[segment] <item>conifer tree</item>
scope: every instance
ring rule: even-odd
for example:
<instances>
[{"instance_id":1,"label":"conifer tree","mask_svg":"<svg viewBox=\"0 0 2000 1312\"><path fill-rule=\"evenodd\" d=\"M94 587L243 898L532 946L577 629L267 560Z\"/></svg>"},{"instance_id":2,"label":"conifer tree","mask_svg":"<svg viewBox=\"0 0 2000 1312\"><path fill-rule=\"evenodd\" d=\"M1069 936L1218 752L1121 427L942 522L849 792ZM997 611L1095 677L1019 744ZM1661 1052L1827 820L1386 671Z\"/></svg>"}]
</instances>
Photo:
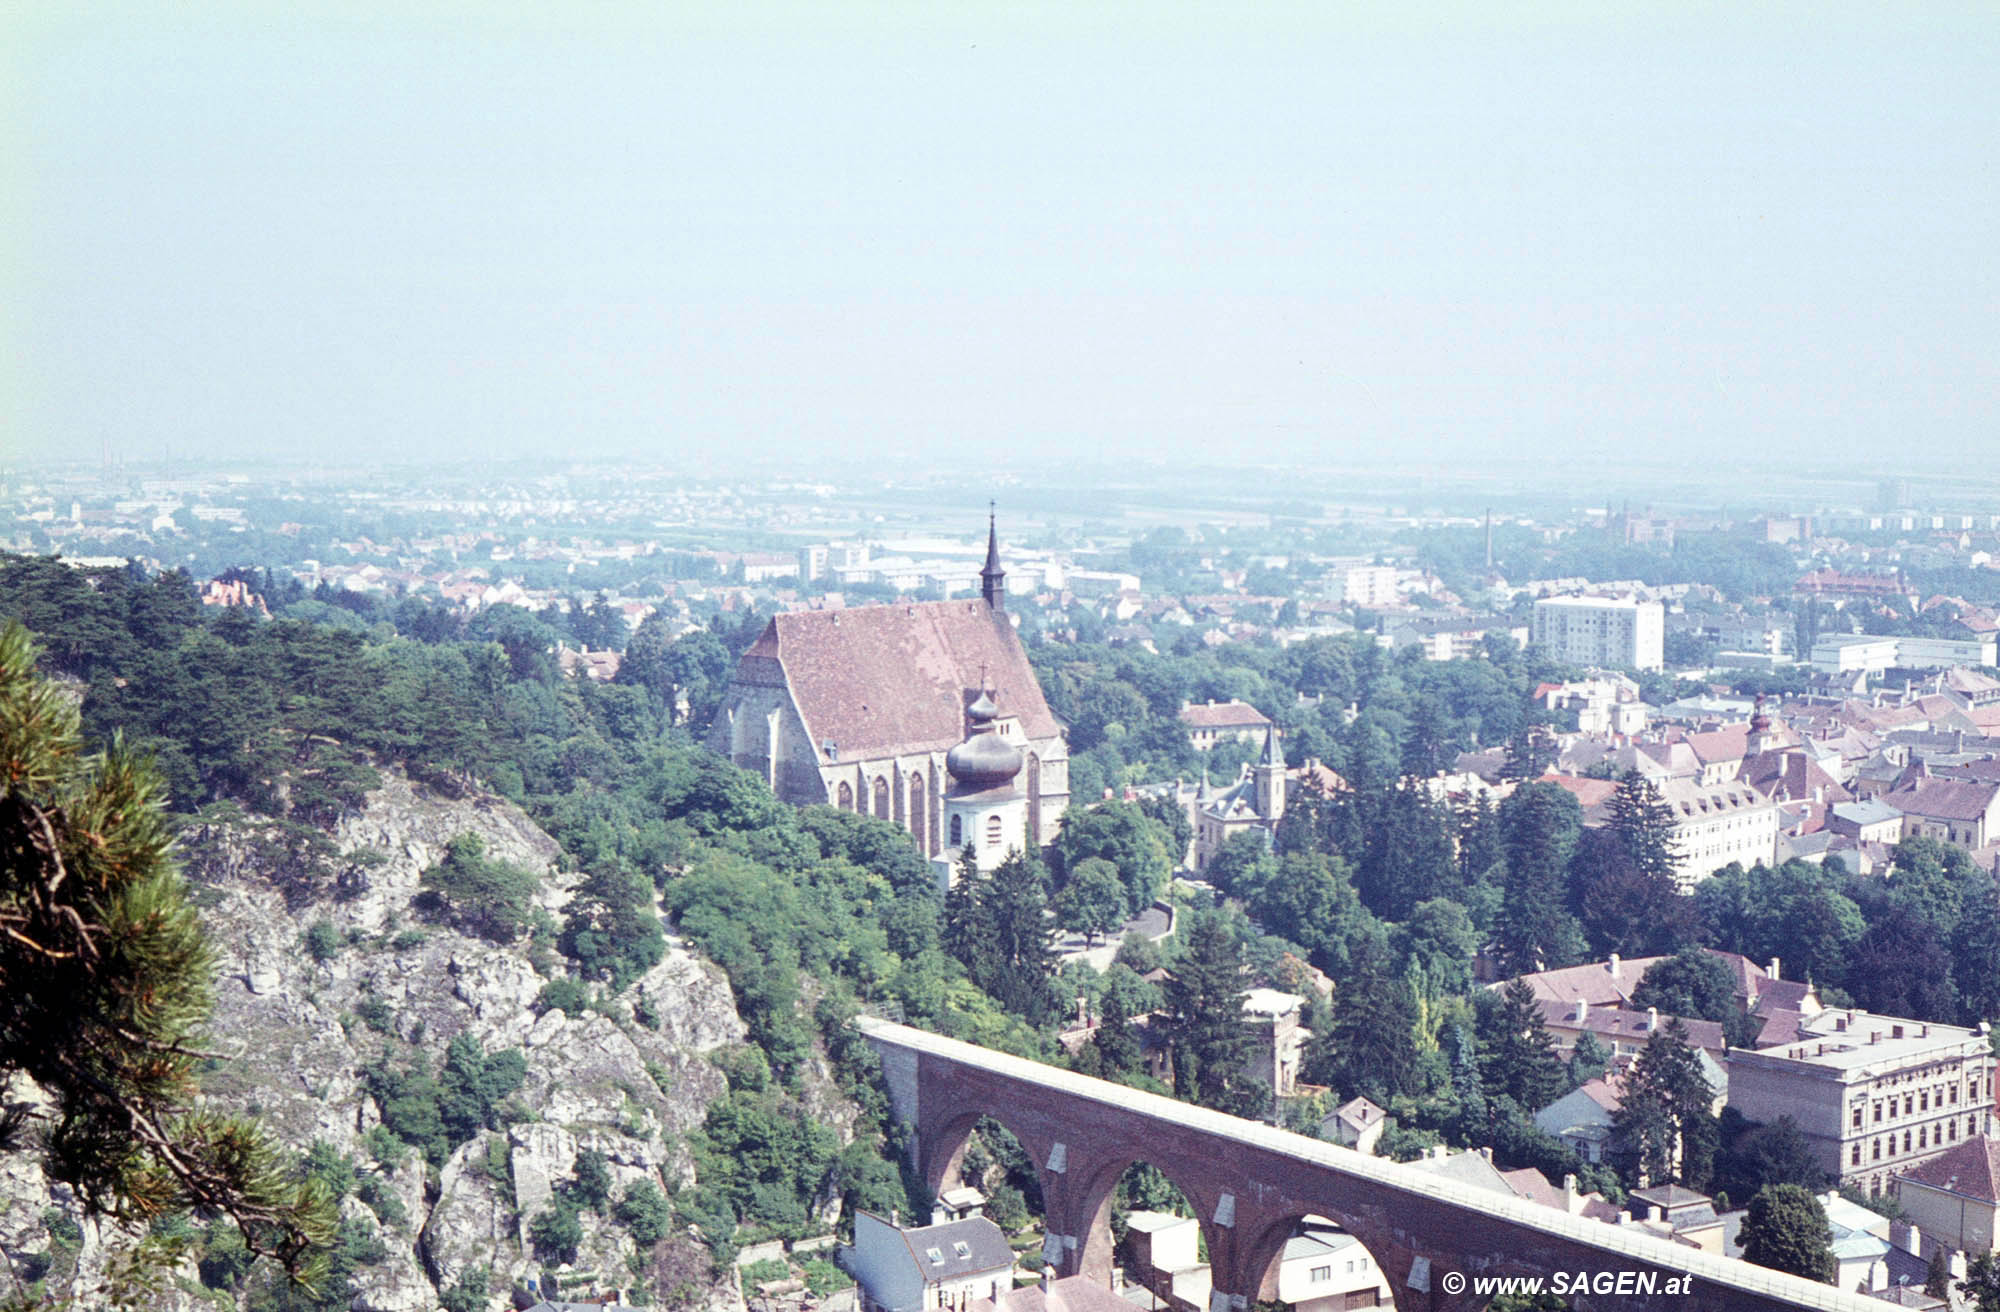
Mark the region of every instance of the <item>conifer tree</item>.
<instances>
[{"instance_id":1,"label":"conifer tree","mask_svg":"<svg viewBox=\"0 0 2000 1312\"><path fill-rule=\"evenodd\" d=\"M1652 1184L1678 1182L1700 1190L1709 1184L1719 1133L1710 1108L1714 1096L1679 1017L1667 1017L1649 1039L1627 1075L1613 1126L1631 1175Z\"/></svg>"},{"instance_id":2,"label":"conifer tree","mask_svg":"<svg viewBox=\"0 0 2000 1312\"><path fill-rule=\"evenodd\" d=\"M1421 1091L1417 1037L1420 1019L1416 997L1406 974L1394 969L1383 945L1376 939L1358 940L1343 994L1335 1008L1335 1019L1321 1066L1331 1074L1331 1081L1342 1094L1360 1094L1385 1106L1395 1097Z\"/></svg>"},{"instance_id":3,"label":"conifer tree","mask_svg":"<svg viewBox=\"0 0 2000 1312\"><path fill-rule=\"evenodd\" d=\"M295 1176L265 1130L250 1120L192 1108L205 1028L212 1006L213 957L172 857L158 781L148 766L116 742L103 757L84 756L75 706L35 671L35 646L18 622L0 630L0 897L0 1077L26 1074L53 1100L47 1111L12 1105L0 1119L5 1139L18 1139L31 1125L43 1132L47 1175L72 1187L88 1212L145 1224L187 1209L227 1214L239 1225L249 1249L274 1255L307 1282L321 1276L337 1218L323 1181Z\"/></svg>"},{"instance_id":4,"label":"conifer tree","mask_svg":"<svg viewBox=\"0 0 2000 1312\"><path fill-rule=\"evenodd\" d=\"M1038 1026L1055 1014L1056 1000L1051 985L1055 964L1044 876L1039 862L1017 852L1009 855L994 871L986 895L992 929L993 978L986 988L1006 1009Z\"/></svg>"},{"instance_id":5,"label":"conifer tree","mask_svg":"<svg viewBox=\"0 0 2000 1312\"><path fill-rule=\"evenodd\" d=\"M1500 1003L1483 1029L1482 1059L1484 1088L1488 1099L1507 1095L1532 1115L1564 1093L1568 1082L1532 987L1517 978L1501 990Z\"/></svg>"},{"instance_id":6,"label":"conifer tree","mask_svg":"<svg viewBox=\"0 0 2000 1312\"><path fill-rule=\"evenodd\" d=\"M987 894L987 881L978 868L972 847L968 843L961 853L943 903L943 917L940 936L943 948L963 965L969 978L982 988L988 987L994 973L996 931Z\"/></svg>"},{"instance_id":7,"label":"conifer tree","mask_svg":"<svg viewBox=\"0 0 2000 1312\"><path fill-rule=\"evenodd\" d=\"M1627 770L1621 778L1610 800L1608 828L1616 838L1630 867L1652 878L1673 881L1681 857L1673 814L1656 786L1635 770Z\"/></svg>"},{"instance_id":8,"label":"conifer tree","mask_svg":"<svg viewBox=\"0 0 2000 1312\"><path fill-rule=\"evenodd\" d=\"M1521 785L1500 807L1499 817L1506 858L1506 874L1502 907L1494 925L1503 967L1511 973L1526 973L1568 965L1580 955L1583 945L1581 932L1565 901L1565 874L1581 823L1581 813L1574 797L1552 783L1532 782Z\"/></svg>"},{"instance_id":9,"label":"conifer tree","mask_svg":"<svg viewBox=\"0 0 2000 1312\"><path fill-rule=\"evenodd\" d=\"M1108 990L1104 998L1098 1027L1092 1038L1100 1069L1105 1078L1114 1078L1138 1069L1141 1056L1140 1046L1130 1027L1124 995L1118 990Z\"/></svg>"},{"instance_id":10,"label":"conifer tree","mask_svg":"<svg viewBox=\"0 0 2000 1312\"><path fill-rule=\"evenodd\" d=\"M1231 1083L1241 1081L1253 1038L1245 1027L1242 1010L1245 996L1238 947L1225 921L1213 911L1193 917L1186 946L1166 986L1166 1029L1171 1046L1175 1093L1208 1106L1231 1110Z\"/></svg>"}]
</instances>

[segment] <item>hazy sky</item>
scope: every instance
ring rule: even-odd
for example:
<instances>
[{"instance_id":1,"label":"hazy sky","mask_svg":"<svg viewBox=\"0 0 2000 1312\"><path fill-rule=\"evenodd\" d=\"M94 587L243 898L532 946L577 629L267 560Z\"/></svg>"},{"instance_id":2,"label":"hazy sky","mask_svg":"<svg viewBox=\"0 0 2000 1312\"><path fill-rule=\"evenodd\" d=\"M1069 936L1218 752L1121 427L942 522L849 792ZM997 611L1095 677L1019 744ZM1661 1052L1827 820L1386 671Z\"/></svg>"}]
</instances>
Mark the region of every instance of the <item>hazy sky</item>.
<instances>
[{"instance_id":1,"label":"hazy sky","mask_svg":"<svg viewBox=\"0 0 2000 1312\"><path fill-rule=\"evenodd\" d=\"M954 3L640 3L83 6L23 0L0 19L0 450L29 455L288 454L399 459L568 451L667 458L694 448L953 453L999 443L1022 461L1100 446L1116 452L1458 460L1507 452L1552 461L1621 446L1644 458L1937 463L2000 451L2000 5L1979 3L1553 5Z\"/></svg>"}]
</instances>

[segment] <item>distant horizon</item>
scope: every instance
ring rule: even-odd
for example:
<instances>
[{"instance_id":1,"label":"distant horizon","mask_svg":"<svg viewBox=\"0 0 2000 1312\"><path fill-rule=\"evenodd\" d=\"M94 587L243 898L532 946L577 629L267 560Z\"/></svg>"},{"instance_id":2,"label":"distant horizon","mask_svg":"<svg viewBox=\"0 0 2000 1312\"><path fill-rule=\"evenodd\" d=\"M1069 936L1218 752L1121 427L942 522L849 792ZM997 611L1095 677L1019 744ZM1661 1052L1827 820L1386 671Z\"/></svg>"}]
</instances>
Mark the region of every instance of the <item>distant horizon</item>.
<instances>
[{"instance_id":1,"label":"distant horizon","mask_svg":"<svg viewBox=\"0 0 2000 1312\"><path fill-rule=\"evenodd\" d=\"M1287 516L1313 504L1324 514L1348 505L1409 513L1564 516L1597 511L1694 515L1877 513L1884 483L1903 483L1908 511L1946 513L2000 508L2000 475L1974 481L1962 475L1856 469L1800 470L1782 465L1690 468L1623 461L1561 465L1522 459L1461 462L1447 471L1412 462L1322 467L1179 458L1140 462L1093 458L984 466L971 478L956 461L886 462L854 457L803 471L773 457L690 468L687 463L555 455L483 458L415 456L399 461L213 456L122 463L106 483L101 460L30 460L0 465L0 478L54 480L98 495L145 482L238 478L250 483L329 485L375 482L391 498L413 494L394 480L436 478L461 497L480 482L634 480L633 495L678 484L826 485L844 502L865 499L871 486L885 510L919 496L942 508L980 509L996 499L1002 512L1081 514L1075 498L1088 497L1103 505L1214 507Z\"/></svg>"}]
</instances>

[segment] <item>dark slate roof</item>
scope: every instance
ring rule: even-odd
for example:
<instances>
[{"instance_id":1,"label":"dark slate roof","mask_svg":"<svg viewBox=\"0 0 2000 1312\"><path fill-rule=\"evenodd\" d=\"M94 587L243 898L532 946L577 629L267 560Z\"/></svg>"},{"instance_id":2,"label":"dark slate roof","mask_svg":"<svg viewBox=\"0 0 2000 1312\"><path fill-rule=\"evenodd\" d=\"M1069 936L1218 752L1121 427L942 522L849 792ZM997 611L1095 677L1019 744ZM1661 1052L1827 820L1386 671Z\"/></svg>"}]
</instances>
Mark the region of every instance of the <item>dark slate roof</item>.
<instances>
[{"instance_id":1,"label":"dark slate roof","mask_svg":"<svg viewBox=\"0 0 2000 1312\"><path fill-rule=\"evenodd\" d=\"M1957 1193L1988 1202L2000 1202L2000 1142L1985 1136L1979 1136L1961 1142L1940 1155L1901 1173L1904 1178L1939 1189Z\"/></svg>"},{"instance_id":2,"label":"dark slate roof","mask_svg":"<svg viewBox=\"0 0 2000 1312\"><path fill-rule=\"evenodd\" d=\"M1004 1234L994 1222L982 1215L956 1221L900 1230L915 1269L925 1283L940 1283L980 1273L1012 1268L1015 1258Z\"/></svg>"},{"instance_id":3,"label":"dark slate roof","mask_svg":"<svg viewBox=\"0 0 2000 1312\"><path fill-rule=\"evenodd\" d=\"M978 599L785 613L775 617L739 663L738 680L768 685L781 670L816 750L832 741L842 761L947 750L965 737L965 710L984 677L1003 718L1018 717L1028 739L1055 738L1060 731L1007 616Z\"/></svg>"}]
</instances>

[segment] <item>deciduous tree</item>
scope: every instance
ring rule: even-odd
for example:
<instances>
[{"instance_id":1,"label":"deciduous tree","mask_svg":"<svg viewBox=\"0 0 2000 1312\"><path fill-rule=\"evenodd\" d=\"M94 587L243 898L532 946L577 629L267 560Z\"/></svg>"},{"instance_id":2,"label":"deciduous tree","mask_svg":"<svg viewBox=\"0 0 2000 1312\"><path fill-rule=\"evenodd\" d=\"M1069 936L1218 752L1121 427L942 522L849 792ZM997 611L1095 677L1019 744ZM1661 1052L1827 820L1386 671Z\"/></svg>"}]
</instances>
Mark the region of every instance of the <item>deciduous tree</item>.
<instances>
[{"instance_id":1,"label":"deciduous tree","mask_svg":"<svg viewBox=\"0 0 2000 1312\"><path fill-rule=\"evenodd\" d=\"M1831 1248L1831 1229L1823 1207L1813 1195L1797 1185L1782 1184L1766 1187L1751 1200L1740 1234L1744 1260L1813 1280L1831 1283L1837 1266Z\"/></svg>"}]
</instances>

